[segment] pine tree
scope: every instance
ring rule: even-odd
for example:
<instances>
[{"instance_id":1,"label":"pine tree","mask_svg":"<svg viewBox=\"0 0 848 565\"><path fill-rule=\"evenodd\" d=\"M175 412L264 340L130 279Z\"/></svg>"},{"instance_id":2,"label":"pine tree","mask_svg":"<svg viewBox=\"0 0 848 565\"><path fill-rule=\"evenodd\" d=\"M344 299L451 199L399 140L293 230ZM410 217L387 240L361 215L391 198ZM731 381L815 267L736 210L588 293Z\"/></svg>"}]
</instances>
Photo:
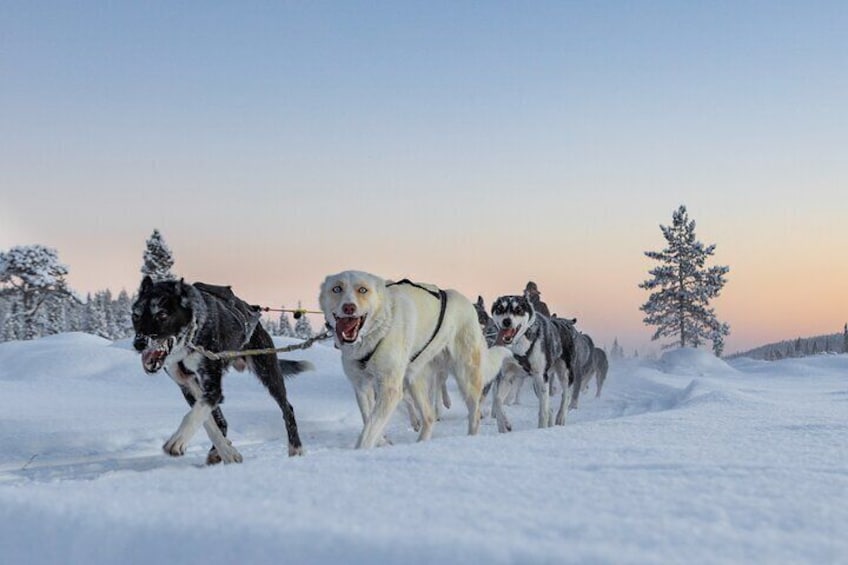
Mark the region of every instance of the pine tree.
<instances>
[{"instance_id":1,"label":"pine tree","mask_svg":"<svg viewBox=\"0 0 848 565\"><path fill-rule=\"evenodd\" d=\"M131 317L132 301L126 290L122 290L119 294L112 307L114 323L116 332L114 339L120 339L132 336L134 334Z\"/></svg>"},{"instance_id":2,"label":"pine tree","mask_svg":"<svg viewBox=\"0 0 848 565\"><path fill-rule=\"evenodd\" d=\"M14 298L10 300L11 304L9 309L9 313L3 328L3 337L4 341L12 341L22 339L23 335L23 327L21 309L18 300Z\"/></svg>"},{"instance_id":3,"label":"pine tree","mask_svg":"<svg viewBox=\"0 0 848 565\"><path fill-rule=\"evenodd\" d=\"M622 346L618 342L617 337L616 337L610 350L610 360L620 360L624 358L624 351Z\"/></svg>"},{"instance_id":4,"label":"pine tree","mask_svg":"<svg viewBox=\"0 0 848 565\"><path fill-rule=\"evenodd\" d=\"M843 334L843 353L848 353L848 323L846 323L844 327Z\"/></svg>"},{"instance_id":5,"label":"pine tree","mask_svg":"<svg viewBox=\"0 0 848 565\"><path fill-rule=\"evenodd\" d=\"M260 320L261 325L267 332L271 336L279 336L278 326L275 320L267 317L262 317Z\"/></svg>"},{"instance_id":6,"label":"pine tree","mask_svg":"<svg viewBox=\"0 0 848 565\"><path fill-rule=\"evenodd\" d=\"M142 275L148 275L152 278L154 282L165 280L172 280L176 278L170 270L174 263L171 251L162 237L158 229L154 229L152 235L146 242L146 248L143 257L143 264L141 270Z\"/></svg>"},{"instance_id":7,"label":"pine tree","mask_svg":"<svg viewBox=\"0 0 848 565\"><path fill-rule=\"evenodd\" d=\"M294 337L295 333L293 329L287 312L283 311L280 316L278 322L278 335L285 337ZM281 306L281 309L285 308Z\"/></svg>"},{"instance_id":8,"label":"pine tree","mask_svg":"<svg viewBox=\"0 0 848 565\"><path fill-rule=\"evenodd\" d=\"M302 339L308 339L314 336L311 325L305 313L301 313L296 322L294 332L295 337ZM302 309L300 303L298 303L298 309Z\"/></svg>"},{"instance_id":9,"label":"pine tree","mask_svg":"<svg viewBox=\"0 0 848 565\"><path fill-rule=\"evenodd\" d=\"M0 296L10 296L18 298L22 329L21 339L32 339L44 333L45 317L39 315L39 311L47 299L52 296L72 296L68 289L64 278L68 273L68 267L59 263L57 250L38 245L12 247L8 252L0 253Z\"/></svg>"},{"instance_id":10,"label":"pine tree","mask_svg":"<svg viewBox=\"0 0 848 565\"><path fill-rule=\"evenodd\" d=\"M672 226L659 226L669 246L660 252L647 251L644 255L661 263L648 273L653 277L638 286L652 292L647 302L639 308L647 315L643 320L646 325L658 326L651 340L675 336L675 343L663 347L699 346L707 339L712 341L715 349L723 350L723 339L730 331L729 325L718 321L713 308L709 306L711 300L718 297L726 281L724 276L730 271L728 266L705 267L706 259L714 254L715 245L704 246L695 236L695 220L690 220L685 206L680 206L673 214Z\"/></svg>"},{"instance_id":11,"label":"pine tree","mask_svg":"<svg viewBox=\"0 0 848 565\"><path fill-rule=\"evenodd\" d=\"M719 328L715 328L710 332L709 338L713 344L713 350L716 357L722 357L725 345L724 340L724 336L729 334L729 326L726 324L721 324Z\"/></svg>"}]
</instances>

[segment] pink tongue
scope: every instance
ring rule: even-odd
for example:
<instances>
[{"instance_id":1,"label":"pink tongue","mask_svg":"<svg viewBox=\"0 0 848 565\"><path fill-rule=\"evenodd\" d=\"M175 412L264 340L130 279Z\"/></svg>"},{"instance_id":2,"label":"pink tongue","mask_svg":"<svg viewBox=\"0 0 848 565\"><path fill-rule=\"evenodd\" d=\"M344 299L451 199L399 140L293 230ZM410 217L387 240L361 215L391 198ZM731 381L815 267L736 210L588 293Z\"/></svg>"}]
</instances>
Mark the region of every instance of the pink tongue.
<instances>
[{"instance_id":1,"label":"pink tongue","mask_svg":"<svg viewBox=\"0 0 848 565\"><path fill-rule=\"evenodd\" d=\"M147 350L142 353L142 362L144 366L153 366L161 359L165 352L157 349L150 349L152 350Z\"/></svg>"},{"instance_id":2,"label":"pink tongue","mask_svg":"<svg viewBox=\"0 0 848 565\"><path fill-rule=\"evenodd\" d=\"M339 318L336 325L336 329L341 337L347 340L353 339L356 335L359 325L359 318Z\"/></svg>"},{"instance_id":3,"label":"pink tongue","mask_svg":"<svg viewBox=\"0 0 848 565\"><path fill-rule=\"evenodd\" d=\"M502 329L498 334L496 341L496 345L503 345L507 339L511 340L514 336L517 330L513 329Z\"/></svg>"}]
</instances>

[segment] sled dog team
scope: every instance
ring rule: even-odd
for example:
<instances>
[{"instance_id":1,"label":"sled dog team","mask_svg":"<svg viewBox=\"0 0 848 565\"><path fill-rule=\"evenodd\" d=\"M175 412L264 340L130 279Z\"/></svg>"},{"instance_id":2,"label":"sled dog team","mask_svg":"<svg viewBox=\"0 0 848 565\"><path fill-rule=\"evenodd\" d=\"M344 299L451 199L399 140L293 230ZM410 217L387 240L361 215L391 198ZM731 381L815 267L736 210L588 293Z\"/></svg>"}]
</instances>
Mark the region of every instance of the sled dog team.
<instances>
[{"instance_id":1,"label":"sled dog team","mask_svg":"<svg viewBox=\"0 0 848 565\"><path fill-rule=\"evenodd\" d=\"M533 282L522 295L501 296L494 301L490 317L480 297L475 305L457 291L406 280L390 281L362 271L345 271L327 277L320 286L319 303L342 358L343 369L351 384L364 423L355 447L370 448L386 442L385 428L400 401L404 401L420 442L430 439L440 403L450 406L445 383L452 374L467 408L468 435L478 433L483 397L492 393L492 412L502 433L512 429L504 408L528 376L539 401L538 426L564 425L569 408L576 408L580 393L595 376L598 396L608 369L606 354L575 328L575 321L548 315ZM190 408L178 428L162 448L172 456L183 455L192 437L202 425L212 443L206 463L241 462L242 456L227 438L227 422L221 410L223 374L230 368L253 371L279 406L287 432L289 456L303 453L293 408L286 398L285 377L313 368L309 362L277 360L270 335L259 325L260 311L237 297L228 287L178 281L155 282L145 276L132 309L135 349L141 353L143 370L152 374L163 368L179 386ZM551 393L556 385L562 395L556 418L552 419ZM233 352L230 357L205 354L210 352Z\"/></svg>"}]
</instances>

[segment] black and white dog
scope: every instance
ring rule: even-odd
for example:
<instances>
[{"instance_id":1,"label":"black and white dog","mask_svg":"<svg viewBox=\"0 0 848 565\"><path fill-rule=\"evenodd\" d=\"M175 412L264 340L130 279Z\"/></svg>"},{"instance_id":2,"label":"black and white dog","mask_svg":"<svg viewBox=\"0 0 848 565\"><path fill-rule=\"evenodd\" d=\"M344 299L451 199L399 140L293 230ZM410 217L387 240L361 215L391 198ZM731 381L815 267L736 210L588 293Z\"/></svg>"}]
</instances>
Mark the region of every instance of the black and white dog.
<instances>
[{"instance_id":1,"label":"black and white dog","mask_svg":"<svg viewBox=\"0 0 848 565\"><path fill-rule=\"evenodd\" d=\"M575 407L582 384L583 369L594 348L591 339L577 331L574 326L574 321L555 317L549 318L537 312L526 295L500 296L492 305L492 317L498 330L496 343L509 346L526 373L533 377L534 389L539 400L538 424L540 428L552 425L550 402L551 383L555 379L559 381L562 391L562 400L555 421L556 425L564 425L569 407ZM503 410L504 401L515 384L516 375L501 374L493 402L493 411L498 421L499 432L511 431L511 426Z\"/></svg>"},{"instance_id":2,"label":"black and white dog","mask_svg":"<svg viewBox=\"0 0 848 565\"><path fill-rule=\"evenodd\" d=\"M207 464L241 462L242 456L226 437L227 423L218 404L223 403L222 376L231 366L240 371L248 368L260 379L281 409L288 436L288 452L290 456L303 454L293 409L287 399L284 377L313 368L309 362L278 360L273 353L222 360L211 360L198 351L197 347L213 352L274 348L271 338L259 323L259 311L234 295L230 287L209 285L202 283L186 284L183 280L153 282L150 277L144 277L132 309L132 319L135 332L134 348L141 353L143 369L151 375L163 368L178 385L191 408L177 430L162 447L171 456L183 456L190 441L200 426L204 427L213 445L207 456Z\"/></svg>"}]
</instances>

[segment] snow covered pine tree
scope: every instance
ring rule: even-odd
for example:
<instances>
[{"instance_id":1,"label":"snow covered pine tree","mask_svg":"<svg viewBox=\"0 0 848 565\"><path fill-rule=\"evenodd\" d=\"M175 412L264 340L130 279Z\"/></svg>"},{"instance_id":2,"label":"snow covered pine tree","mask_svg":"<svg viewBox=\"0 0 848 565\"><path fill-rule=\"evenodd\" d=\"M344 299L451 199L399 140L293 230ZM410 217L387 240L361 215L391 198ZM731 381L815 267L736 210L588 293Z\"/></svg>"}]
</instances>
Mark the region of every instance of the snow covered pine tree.
<instances>
[{"instance_id":1,"label":"snow covered pine tree","mask_svg":"<svg viewBox=\"0 0 848 565\"><path fill-rule=\"evenodd\" d=\"M141 270L143 276L148 275L156 282L164 280L171 280L176 279L170 270L174 263L171 251L162 237L158 229L154 229L152 235L146 242L146 247L143 257L143 264Z\"/></svg>"},{"instance_id":2,"label":"snow covered pine tree","mask_svg":"<svg viewBox=\"0 0 848 565\"><path fill-rule=\"evenodd\" d=\"M714 309L709 307L710 301L718 296L726 282L725 275L730 271L728 266L705 267L706 259L714 254L715 245L704 246L695 236L695 221L689 219L686 207L682 205L673 213L673 225L660 227L668 244L667 248L659 252L647 251L644 255L661 263L648 273L653 277L638 286L652 292L647 302L639 308L647 315L643 320L646 325L658 326L651 340L667 337L676 337L676 341L663 347L698 347L706 340L710 340L717 355L721 355L724 345L724 337L730 333L730 326L717 320Z\"/></svg>"},{"instance_id":3,"label":"snow covered pine tree","mask_svg":"<svg viewBox=\"0 0 848 565\"><path fill-rule=\"evenodd\" d=\"M18 339L33 339L46 333L47 316L39 316L39 311L49 297L71 298L72 294L67 287L64 277L68 274L67 266L59 262L57 250L40 245L17 246L4 253L0 253L0 295L14 300L18 305L14 311L14 316L20 319L6 322L14 324L21 322Z\"/></svg>"}]
</instances>

